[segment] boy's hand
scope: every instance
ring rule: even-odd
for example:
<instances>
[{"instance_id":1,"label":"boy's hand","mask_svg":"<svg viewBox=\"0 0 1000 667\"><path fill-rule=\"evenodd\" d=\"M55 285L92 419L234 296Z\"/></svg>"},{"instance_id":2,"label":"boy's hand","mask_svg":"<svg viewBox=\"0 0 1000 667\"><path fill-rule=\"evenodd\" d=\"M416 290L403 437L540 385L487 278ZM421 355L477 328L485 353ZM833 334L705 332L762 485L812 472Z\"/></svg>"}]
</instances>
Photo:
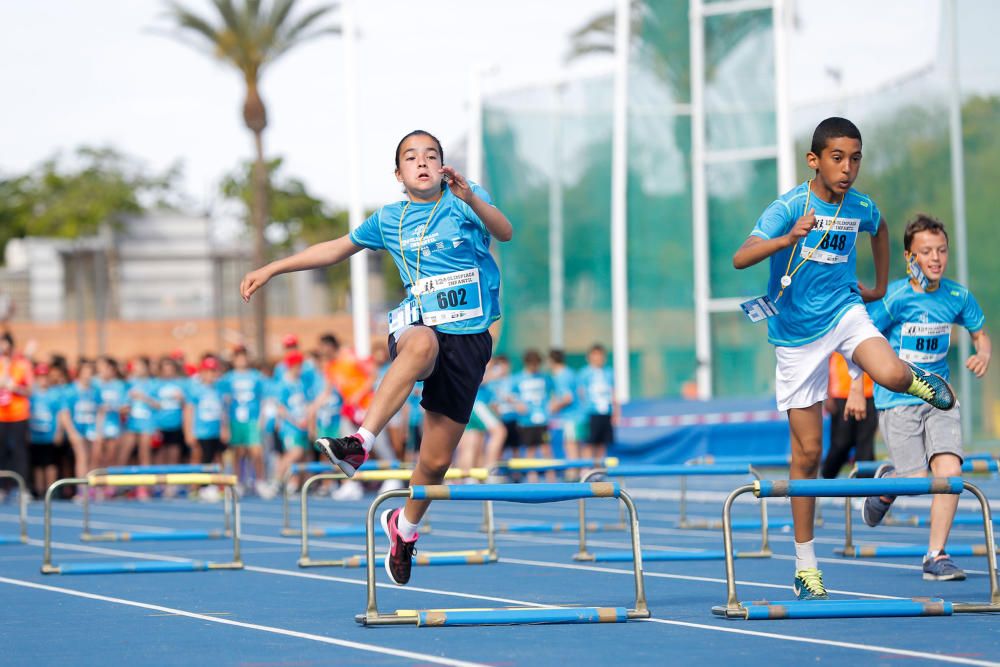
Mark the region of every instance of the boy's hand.
<instances>
[{"instance_id":1,"label":"boy's hand","mask_svg":"<svg viewBox=\"0 0 1000 667\"><path fill-rule=\"evenodd\" d=\"M445 178L453 194L467 204L473 195L471 187L466 179L452 167L443 164L439 171Z\"/></svg>"},{"instance_id":2,"label":"boy's hand","mask_svg":"<svg viewBox=\"0 0 1000 667\"><path fill-rule=\"evenodd\" d=\"M267 267L263 267L247 273L242 280L240 286L240 292L241 296L245 302L249 302L251 295L266 284L272 276Z\"/></svg>"},{"instance_id":3,"label":"boy's hand","mask_svg":"<svg viewBox=\"0 0 1000 667\"><path fill-rule=\"evenodd\" d=\"M811 208L808 212L797 220L795 224L786 236L789 240L789 245L793 245L800 239L805 237L816 226L815 209Z\"/></svg>"},{"instance_id":4,"label":"boy's hand","mask_svg":"<svg viewBox=\"0 0 1000 667\"><path fill-rule=\"evenodd\" d=\"M983 377L987 371L990 360L990 356L982 353L977 353L969 357L965 366L979 378Z\"/></svg>"},{"instance_id":5,"label":"boy's hand","mask_svg":"<svg viewBox=\"0 0 1000 667\"><path fill-rule=\"evenodd\" d=\"M885 294L884 290L881 291L876 288L868 288L862 283L859 280L857 284L861 296L864 302L867 303L881 299Z\"/></svg>"}]
</instances>

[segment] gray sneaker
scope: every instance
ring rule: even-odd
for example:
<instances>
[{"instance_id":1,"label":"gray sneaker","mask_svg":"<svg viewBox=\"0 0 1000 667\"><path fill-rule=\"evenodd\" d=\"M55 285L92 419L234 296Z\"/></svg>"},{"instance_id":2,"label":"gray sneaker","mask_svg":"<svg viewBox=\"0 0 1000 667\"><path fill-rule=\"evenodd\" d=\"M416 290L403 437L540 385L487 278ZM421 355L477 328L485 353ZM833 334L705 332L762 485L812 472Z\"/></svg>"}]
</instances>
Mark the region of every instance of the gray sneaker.
<instances>
[{"instance_id":1,"label":"gray sneaker","mask_svg":"<svg viewBox=\"0 0 1000 667\"><path fill-rule=\"evenodd\" d=\"M923 564L923 579L931 581L961 581L966 579L966 575L964 571L960 569L946 553L942 552L937 558L930 559L925 557Z\"/></svg>"},{"instance_id":2,"label":"gray sneaker","mask_svg":"<svg viewBox=\"0 0 1000 667\"><path fill-rule=\"evenodd\" d=\"M866 498L862 510L862 515L865 522L869 527L874 527L879 525L890 508L896 496L871 496ZM894 468L893 464L885 463L878 468L874 476L876 478L889 477L893 476Z\"/></svg>"}]
</instances>

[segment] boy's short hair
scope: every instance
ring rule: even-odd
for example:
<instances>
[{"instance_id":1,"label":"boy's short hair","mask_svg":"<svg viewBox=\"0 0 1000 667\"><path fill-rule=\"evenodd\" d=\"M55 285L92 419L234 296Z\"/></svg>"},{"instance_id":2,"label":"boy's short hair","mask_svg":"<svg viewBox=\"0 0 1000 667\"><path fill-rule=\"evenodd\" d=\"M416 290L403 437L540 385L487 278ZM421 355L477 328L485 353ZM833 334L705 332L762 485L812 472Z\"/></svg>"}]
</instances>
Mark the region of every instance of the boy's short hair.
<instances>
[{"instance_id":1,"label":"boy's short hair","mask_svg":"<svg viewBox=\"0 0 1000 667\"><path fill-rule=\"evenodd\" d=\"M588 352L600 352L606 354L607 350L606 350L605 346L600 343L595 343L589 348Z\"/></svg>"},{"instance_id":2,"label":"boy's short hair","mask_svg":"<svg viewBox=\"0 0 1000 667\"><path fill-rule=\"evenodd\" d=\"M540 354L537 350L533 349L529 349L524 353L523 360L524 364L536 364L540 365L542 362L542 358Z\"/></svg>"},{"instance_id":3,"label":"boy's short hair","mask_svg":"<svg viewBox=\"0 0 1000 667\"><path fill-rule=\"evenodd\" d=\"M565 364L565 352L561 349L551 349L548 354L549 359L551 363L560 364Z\"/></svg>"},{"instance_id":4,"label":"boy's short hair","mask_svg":"<svg viewBox=\"0 0 1000 667\"><path fill-rule=\"evenodd\" d=\"M916 217L906 225L904 232L904 249L909 252L913 238L917 233L926 231L943 234L948 242L948 235L943 223L927 214L919 213Z\"/></svg>"},{"instance_id":5,"label":"boy's short hair","mask_svg":"<svg viewBox=\"0 0 1000 667\"><path fill-rule=\"evenodd\" d=\"M508 355L502 353L500 354L495 354L492 358L494 362L501 363L505 363L509 364L510 362Z\"/></svg>"},{"instance_id":6,"label":"boy's short hair","mask_svg":"<svg viewBox=\"0 0 1000 667\"><path fill-rule=\"evenodd\" d=\"M849 120L841 117L829 117L819 123L814 131L810 151L814 154L819 156L830 140L838 138L845 137L862 141L861 133L855 124Z\"/></svg>"}]
</instances>

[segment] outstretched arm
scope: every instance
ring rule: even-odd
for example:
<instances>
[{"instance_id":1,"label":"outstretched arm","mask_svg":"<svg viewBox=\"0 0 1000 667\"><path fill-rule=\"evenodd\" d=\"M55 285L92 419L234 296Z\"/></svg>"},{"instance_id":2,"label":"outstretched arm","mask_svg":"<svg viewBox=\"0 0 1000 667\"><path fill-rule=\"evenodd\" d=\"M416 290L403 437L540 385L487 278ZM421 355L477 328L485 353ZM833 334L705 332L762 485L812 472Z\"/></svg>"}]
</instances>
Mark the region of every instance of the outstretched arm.
<instances>
[{"instance_id":1,"label":"outstretched arm","mask_svg":"<svg viewBox=\"0 0 1000 667\"><path fill-rule=\"evenodd\" d=\"M890 257L889 238L886 219L882 217L877 233L871 237L871 245L876 274L876 284L874 288L868 289L859 281L858 285L863 301L868 302L875 301L884 297L887 289Z\"/></svg>"},{"instance_id":2,"label":"outstretched arm","mask_svg":"<svg viewBox=\"0 0 1000 667\"><path fill-rule=\"evenodd\" d=\"M320 268L338 263L363 249L351 241L348 234L336 239L315 244L296 254L272 262L245 275L240 286L240 292L244 301L248 302L252 294L262 287L273 277L285 273Z\"/></svg>"},{"instance_id":3,"label":"outstretched arm","mask_svg":"<svg viewBox=\"0 0 1000 667\"><path fill-rule=\"evenodd\" d=\"M492 236L502 242L511 241L513 234L513 229L512 225L505 215L496 207L489 204L473 192L467 180L451 166L442 166L440 171L447 177L449 186L454 195L469 205L484 224Z\"/></svg>"},{"instance_id":4,"label":"outstretched arm","mask_svg":"<svg viewBox=\"0 0 1000 667\"><path fill-rule=\"evenodd\" d=\"M753 235L749 236L733 256L733 266L737 269L743 269L755 265L779 251L794 245L800 239L805 237L816 224L814 209L810 209L807 213L798 219L793 227L787 234L771 239L766 239Z\"/></svg>"}]
</instances>

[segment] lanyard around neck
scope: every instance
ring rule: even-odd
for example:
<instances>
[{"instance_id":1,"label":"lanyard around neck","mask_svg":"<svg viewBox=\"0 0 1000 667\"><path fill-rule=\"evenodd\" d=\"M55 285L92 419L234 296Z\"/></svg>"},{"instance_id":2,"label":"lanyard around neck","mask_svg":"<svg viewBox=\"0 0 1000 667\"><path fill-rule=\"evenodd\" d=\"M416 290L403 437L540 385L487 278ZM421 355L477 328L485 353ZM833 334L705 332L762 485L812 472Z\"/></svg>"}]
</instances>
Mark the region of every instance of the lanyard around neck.
<instances>
[{"instance_id":1,"label":"lanyard around neck","mask_svg":"<svg viewBox=\"0 0 1000 667\"><path fill-rule=\"evenodd\" d=\"M792 270L792 262L795 255L795 244L793 247L789 257L785 272L781 280L781 288L774 302L781 298L786 287L790 286L791 279L800 268L810 259L826 238L835 225L838 216L841 210L846 194L845 192L832 219L824 233L817 243L801 261ZM812 178L807 183L807 198L805 203L804 214L808 213L811 194L811 188ZM803 251L805 248L805 236L802 240Z\"/></svg>"},{"instance_id":2,"label":"lanyard around neck","mask_svg":"<svg viewBox=\"0 0 1000 667\"><path fill-rule=\"evenodd\" d=\"M416 250L416 258L415 267L416 279L419 280L420 276L421 251L426 233L432 219L437 208L444 196L443 192L434 205L421 232ZM398 234L401 258L412 290L412 288L415 284L405 257L405 250L402 238L403 221L407 212L411 201L408 201L401 212L398 229Z\"/></svg>"}]
</instances>

